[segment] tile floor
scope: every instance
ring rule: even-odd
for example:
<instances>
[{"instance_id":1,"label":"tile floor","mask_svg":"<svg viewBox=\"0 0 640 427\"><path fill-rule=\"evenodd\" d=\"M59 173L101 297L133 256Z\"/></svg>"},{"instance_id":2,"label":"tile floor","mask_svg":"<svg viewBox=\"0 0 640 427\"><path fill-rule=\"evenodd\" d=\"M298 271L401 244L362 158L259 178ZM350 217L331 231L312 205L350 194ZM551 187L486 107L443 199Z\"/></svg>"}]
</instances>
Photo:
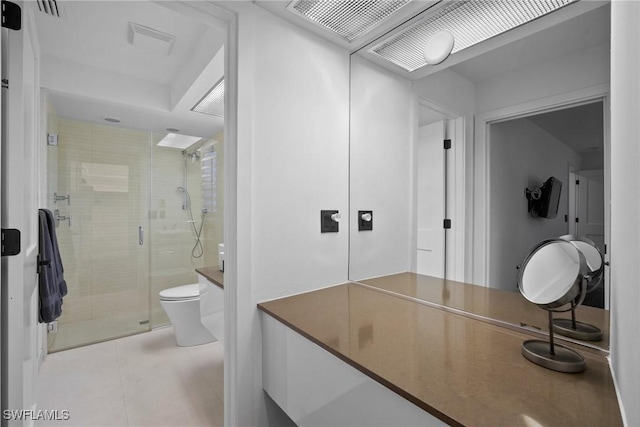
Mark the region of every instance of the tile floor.
<instances>
[{"instance_id":1,"label":"tile floor","mask_svg":"<svg viewBox=\"0 0 640 427\"><path fill-rule=\"evenodd\" d=\"M70 419L63 421L39 421L35 424L40 427L69 426L98 427L105 426L223 426L223 346L218 342L192 347L176 347L172 327L167 327L142 334L55 353L48 355L40 370L38 393L38 410L68 410Z\"/></svg>"}]
</instances>

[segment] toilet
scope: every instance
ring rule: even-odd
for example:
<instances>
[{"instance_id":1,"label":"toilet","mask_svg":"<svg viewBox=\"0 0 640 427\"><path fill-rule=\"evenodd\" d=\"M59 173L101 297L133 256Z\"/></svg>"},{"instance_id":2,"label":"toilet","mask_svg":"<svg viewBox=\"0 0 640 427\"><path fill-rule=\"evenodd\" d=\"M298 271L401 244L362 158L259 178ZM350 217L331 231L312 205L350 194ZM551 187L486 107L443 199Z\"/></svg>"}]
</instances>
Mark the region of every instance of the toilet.
<instances>
[{"instance_id":1,"label":"toilet","mask_svg":"<svg viewBox=\"0 0 640 427\"><path fill-rule=\"evenodd\" d=\"M205 280L200 280L200 283L179 286L162 290L159 294L159 301L174 328L175 339L178 346L194 346L208 343L218 340L213 332L222 329L212 324L223 318L223 299L212 284Z\"/></svg>"}]
</instances>

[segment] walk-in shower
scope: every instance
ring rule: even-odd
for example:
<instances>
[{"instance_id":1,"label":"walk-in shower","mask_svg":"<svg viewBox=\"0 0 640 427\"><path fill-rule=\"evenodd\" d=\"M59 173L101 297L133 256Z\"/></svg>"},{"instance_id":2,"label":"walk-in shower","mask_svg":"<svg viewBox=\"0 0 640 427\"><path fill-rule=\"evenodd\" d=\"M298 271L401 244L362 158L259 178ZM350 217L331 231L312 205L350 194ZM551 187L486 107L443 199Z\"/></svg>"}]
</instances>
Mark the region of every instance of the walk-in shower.
<instances>
[{"instance_id":1,"label":"walk-in shower","mask_svg":"<svg viewBox=\"0 0 640 427\"><path fill-rule=\"evenodd\" d=\"M59 215L72 217L72 221L60 221L57 232L69 292L64 300L62 316L58 320L58 330L48 335L49 351L57 351L146 331L170 323L158 300L158 294L163 289L197 282L196 268L217 265L218 244L222 242L223 224L221 210L211 209L212 190L219 197L216 166L215 190L211 188L210 152L215 148L220 155L222 147L213 139L202 140L198 151L191 147L184 155L181 150L156 145L165 136L147 131L128 129L56 117L52 112L48 120L51 125L50 133L58 134L58 146L48 146L50 209L59 209ZM54 194L70 195L70 202L54 201Z\"/></svg>"}]
</instances>

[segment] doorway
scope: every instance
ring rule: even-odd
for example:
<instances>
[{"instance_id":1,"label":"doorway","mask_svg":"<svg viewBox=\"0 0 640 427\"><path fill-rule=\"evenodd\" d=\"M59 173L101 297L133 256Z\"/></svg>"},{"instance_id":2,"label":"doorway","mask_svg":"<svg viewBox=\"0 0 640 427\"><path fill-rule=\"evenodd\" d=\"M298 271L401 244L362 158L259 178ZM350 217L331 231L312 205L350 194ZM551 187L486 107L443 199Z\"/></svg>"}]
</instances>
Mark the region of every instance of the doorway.
<instances>
[{"instance_id":1,"label":"doorway","mask_svg":"<svg viewBox=\"0 0 640 427\"><path fill-rule=\"evenodd\" d=\"M532 247L543 240L569 234L594 241L602 253L606 255L606 218L605 209L607 197L605 110L605 102L602 98L559 107L549 111L544 111L490 123L488 134L488 197L489 201L488 216L491 232L489 239L490 262L488 266L488 282L493 287L505 290L516 291L517 267ZM536 217L528 212L525 189L535 189L551 177L557 178L562 184L557 213L546 218ZM605 287L609 283L605 282L589 294L585 304L605 308Z\"/></svg>"},{"instance_id":2,"label":"doorway","mask_svg":"<svg viewBox=\"0 0 640 427\"><path fill-rule=\"evenodd\" d=\"M142 332L170 324L158 301L158 293L164 289L198 282L195 268L217 264L218 244L223 242L223 193L224 93L203 109L199 103L224 82L225 52L225 32L205 14L194 14L192 9L175 3L130 2L123 8L115 3L59 2L59 17L33 7L42 52L43 84L46 92L47 130L51 142L46 151L49 174L46 204L59 217L58 230L69 289L60 318L47 337L50 352ZM171 147L157 145L167 135L189 136L198 141ZM213 164L214 175L204 167ZM79 83L70 85L69 76Z\"/></svg>"}]
</instances>

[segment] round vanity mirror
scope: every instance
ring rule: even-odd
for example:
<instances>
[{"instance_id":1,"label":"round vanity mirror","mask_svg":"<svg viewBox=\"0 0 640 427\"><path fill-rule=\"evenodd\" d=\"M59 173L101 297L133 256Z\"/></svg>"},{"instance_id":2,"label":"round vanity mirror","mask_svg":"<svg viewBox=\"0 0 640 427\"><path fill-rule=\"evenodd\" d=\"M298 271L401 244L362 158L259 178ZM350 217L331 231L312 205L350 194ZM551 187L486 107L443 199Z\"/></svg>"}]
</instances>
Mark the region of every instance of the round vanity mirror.
<instances>
[{"instance_id":1,"label":"round vanity mirror","mask_svg":"<svg viewBox=\"0 0 640 427\"><path fill-rule=\"evenodd\" d=\"M580 238L570 235L566 235L559 238L571 243L584 255L585 263L583 274L587 283L585 294L594 290L599 286L602 281L604 273L604 259L602 253L594 242L586 238ZM564 336L586 341L598 341L602 340L603 336L602 330L593 325L582 322L576 320L576 316L575 309L579 303L573 301L571 307L571 319L557 318L553 320L553 331Z\"/></svg>"},{"instance_id":2,"label":"round vanity mirror","mask_svg":"<svg viewBox=\"0 0 640 427\"><path fill-rule=\"evenodd\" d=\"M563 240L547 240L536 246L527 257L520 268L518 284L521 293L529 301L545 308L552 308L559 307L573 300L579 293L582 276L580 274L585 261L577 247L570 242Z\"/></svg>"},{"instance_id":3,"label":"round vanity mirror","mask_svg":"<svg viewBox=\"0 0 640 427\"><path fill-rule=\"evenodd\" d=\"M571 235L560 236L560 239L570 242L584 255L587 269L585 274L589 279L589 283L586 291L589 292L597 287L602 281L604 270L604 259L602 254L595 243L587 238L581 237L579 238Z\"/></svg>"},{"instance_id":4,"label":"round vanity mirror","mask_svg":"<svg viewBox=\"0 0 640 427\"><path fill-rule=\"evenodd\" d=\"M557 309L570 303L572 308L581 303L586 293L586 285L588 280L584 275L590 272L585 256L572 241L561 239L545 240L534 247L524 261L520 268L518 280L518 287L523 296L531 302L547 310L549 314L549 341L535 340L527 340L522 343L521 352L523 356L532 362L549 369L562 372L573 373L582 372L585 368L585 360L579 353L567 347L554 344L553 311L566 311Z\"/></svg>"}]
</instances>

